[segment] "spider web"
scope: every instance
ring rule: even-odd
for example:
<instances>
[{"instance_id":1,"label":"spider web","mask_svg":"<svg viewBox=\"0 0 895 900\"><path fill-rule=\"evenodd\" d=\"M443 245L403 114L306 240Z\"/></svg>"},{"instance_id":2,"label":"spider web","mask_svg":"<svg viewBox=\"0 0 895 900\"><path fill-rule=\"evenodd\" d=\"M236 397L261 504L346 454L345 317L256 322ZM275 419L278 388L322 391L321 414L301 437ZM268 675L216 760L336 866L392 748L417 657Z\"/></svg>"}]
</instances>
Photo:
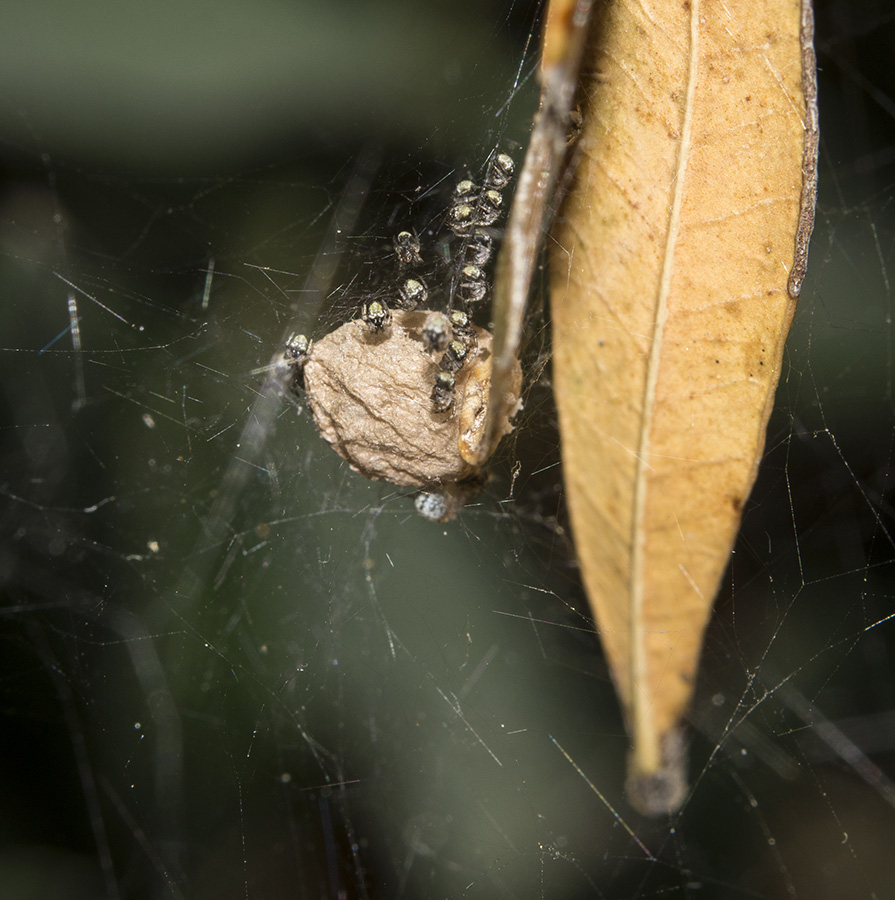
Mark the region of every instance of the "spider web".
<instances>
[{"instance_id":1,"label":"spider web","mask_svg":"<svg viewBox=\"0 0 895 900\"><path fill-rule=\"evenodd\" d=\"M0 882L4 898L415 898L893 897L895 702L892 651L893 273L895 266L895 85L891 71L895 18L880 2L818 5L822 143L818 225L761 470L707 638L690 725L692 795L671 821L643 820L622 795L627 738L578 579L565 520L545 321L536 307L528 328L526 408L519 428L497 453L486 492L453 523L438 526L415 517L408 492L358 478L320 439L301 400L279 392L270 364L291 329L318 335L357 310L359 292L375 281L393 232L438 207L440 191L509 142L523 143L534 106L535 8L384 2L336 23L314 4L251 14L217 4L199 25L171 11L171 65L160 64L156 14L137 27L98 5L51 26L19 16L12 24L44 52L6 56L12 100L3 108L2 319L2 729ZM177 92L151 91L140 67L173 79ZM129 44L139 64L112 78ZM133 108L155 123L137 134ZM97 60L97 87L82 59Z\"/></svg>"}]
</instances>

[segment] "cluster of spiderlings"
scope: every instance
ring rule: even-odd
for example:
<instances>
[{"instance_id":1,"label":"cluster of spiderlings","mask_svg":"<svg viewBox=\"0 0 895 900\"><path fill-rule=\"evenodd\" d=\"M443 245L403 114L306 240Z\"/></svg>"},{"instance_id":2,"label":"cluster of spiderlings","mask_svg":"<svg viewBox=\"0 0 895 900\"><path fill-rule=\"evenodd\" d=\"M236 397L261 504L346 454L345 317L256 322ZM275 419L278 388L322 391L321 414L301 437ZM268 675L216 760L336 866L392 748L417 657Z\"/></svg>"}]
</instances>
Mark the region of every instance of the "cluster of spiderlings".
<instances>
[{"instance_id":1,"label":"cluster of spiderlings","mask_svg":"<svg viewBox=\"0 0 895 900\"><path fill-rule=\"evenodd\" d=\"M446 412L453 406L455 399L455 375L462 367L475 346L475 334L467 311L486 300L489 288L484 268L490 260L493 252L493 237L487 229L495 223L504 207L502 190L511 180L515 167L512 159L505 153L496 153L489 162L482 187L467 179L460 181L456 186L447 219L449 228L460 241L460 250L453 255L459 265L453 285L452 298L460 308L451 310L449 335L442 320L427 320L424 336L428 349L442 353L432 392L433 409L437 412Z\"/></svg>"},{"instance_id":2,"label":"cluster of spiderlings","mask_svg":"<svg viewBox=\"0 0 895 900\"><path fill-rule=\"evenodd\" d=\"M455 377L475 347L475 332L471 324L470 310L486 301L489 289L485 268L493 256L494 240L489 230L503 212L504 202L502 191L511 180L515 167L513 160L505 153L496 153L489 160L481 187L466 178L455 186L447 217L447 226L455 237L450 253L452 281L447 302L448 313L433 310L426 319L422 334L425 350L431 354L440 354L432 395L433 409L438 412L450 411L455 399ZM381 297L366 300L361 306L361 318L371 333L380 333L391 323L390 307L413 310L425 305L430 297L430 289L418 271L424 264L419 237L411 231L399 231L392 241L397 267L396 285L387 300Z\"/></svg>"},{"instance_id":3,"label":"cluster of spiderlings","mask_svg":"<svg viewBox=\"0 0 895 900\"><path fill-rule=\"evenodd\" d=\"M420 251L420 241L416 235L407 231L401 231L395 237L393 243L400 276L400 283L397 290L397 305L404 309L412 310L427 302L429 294L428 287L422 277L409 271L422 266L423 260Z\"/></svg>"},{"instance_id":4,"label":"cluster of spiderlings","mask_svg":"<svg viewBox=\"0 0 895 900\"><path fill-rule=\"evenodd\" d=\"M428 287L422 277L410 271L424 264L420 251L421 245L418 237L410 231L401 231L393 238L393 247L398 266L399 280L395 296L390 302L397 308L412 310L427 302L429 294ZM381 298L364 301L361 310L361 317L371 332L380 332L390 324L391 316L388 301Z\"/></svg>"},{"instance_id":5,"label":"cluster of spiderlings","mask_svg":"<svg viewBox=\"0 0 895 900\"><path fill-rule=\"evenodd\" d=\"M449 316L450 335L446 337L445 344L436 375L432 393L433 408L437 412L444 412L450 409L455 399L455 373L460 370L475 347L477 341L475 331L470 322L468 314L460 310L453 310Z\"/></svg>"},{"instance_id":6,"label":"cluster of spiderlings","mask_svg":"<svg viewBox=\"0 0 895 900\"><path fill-rule=\"evenodd\" d=\"M483 185L479 187L469 180L462 180L455 188L453 202L448 215L448 225L457 236L471 236L479 229L493 225L502 213L504 205L504 199L501 191L510 181L514 172L515 166L511 158L505 153L498 153L493 156L489 163Z\"/></svg>"},{"instance_id":7,"label":"cluster of spiderlings","mask_svg":"<svg viewBox=\"0 0 895 900\"><path fill-rule=\"evenodd\" d=\"M473 182L466 180L460 182L455 189L453 202L448 214L448 226L462 242L458 257L460 265L454 287L454 295L461 305L467 309L483 302L488 294L488 285L484 270L493 253L493 239L487 228L493 224L503 211L504 201L501 191L511 180L515 167L512 159L506 153L496 153L489 162L482 187L477 187Z\"/></svg>"}]
</instances>

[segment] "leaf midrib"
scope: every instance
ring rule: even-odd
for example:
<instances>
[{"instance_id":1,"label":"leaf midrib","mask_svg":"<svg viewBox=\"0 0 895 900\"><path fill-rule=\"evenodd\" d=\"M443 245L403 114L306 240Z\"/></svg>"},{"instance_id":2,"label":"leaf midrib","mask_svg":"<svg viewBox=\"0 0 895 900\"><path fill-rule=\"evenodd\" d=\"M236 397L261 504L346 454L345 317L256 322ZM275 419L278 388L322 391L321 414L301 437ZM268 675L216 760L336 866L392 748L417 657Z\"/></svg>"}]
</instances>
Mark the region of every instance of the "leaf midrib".
<instances>
[{"instance_id":1,"label":"leaf midrib","mask_svg":"<svg viewBox=\"0 0 895 900\"><path fill-rule=\"evenodd\" d=\"M700 0L690 0L690 42L688 76L683 119L674 178L674 190L669 216L660 280L655 305L655 312L642 406L641 425L635 465L631 543L632 550L629 592L631 641L632 731L640 738L634 748L634 767L643 774L656 773L662 764L648 674L647 637L644 613L646 552L644 526L650 467L649 461L655 404L675 254L678 238L692 131L699 53L699 14Z\"/></svg>"}]
</instances>

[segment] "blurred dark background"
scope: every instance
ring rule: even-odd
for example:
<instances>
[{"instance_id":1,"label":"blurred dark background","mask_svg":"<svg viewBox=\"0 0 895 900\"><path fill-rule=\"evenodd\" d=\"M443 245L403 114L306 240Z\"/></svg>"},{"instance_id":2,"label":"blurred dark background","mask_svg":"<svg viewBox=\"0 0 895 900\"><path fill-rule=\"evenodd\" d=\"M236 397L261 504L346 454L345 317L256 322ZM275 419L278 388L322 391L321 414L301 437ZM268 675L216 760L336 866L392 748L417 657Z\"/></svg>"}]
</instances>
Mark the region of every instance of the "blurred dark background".
<instances>
[{"instance_id":1,"label":"blurred dark background","mask_svg":"<svg viewBox=\"0 0 895 900\"><path fill-rule=\"evenodd\" d=\"M0 898L406 897L893 896L895 689L892 654L893 267L895 263L895 14L882 1L817 4L822 140L818 227L759 479L709 633L691 724L692 797L674 822L646 822L624 804L626 738L578 582L565 521L548 369L549 325L536 311L531 320L524 425L499 453L486 494L455 523L437 527L413 517L410 497L352 475L319 439L300 403L264 390L268 364L291 327L313 333L348 307L355 275L375 268L384 238L440 189L499 145L521 154L536 101L537 4L368 2L364 3L36 3L5 11L0 45L0 363L2 379L0 434Z\"/></svg>"}]
</instances>

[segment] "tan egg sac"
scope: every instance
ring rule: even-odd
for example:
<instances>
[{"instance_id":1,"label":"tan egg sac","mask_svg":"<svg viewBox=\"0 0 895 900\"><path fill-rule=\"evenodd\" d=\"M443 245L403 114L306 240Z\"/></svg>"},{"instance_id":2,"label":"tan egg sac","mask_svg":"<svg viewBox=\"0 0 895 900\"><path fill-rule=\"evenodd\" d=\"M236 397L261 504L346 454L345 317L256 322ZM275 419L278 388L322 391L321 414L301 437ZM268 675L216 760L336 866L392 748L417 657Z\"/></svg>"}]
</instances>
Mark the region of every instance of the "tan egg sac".
<instances>
[{"instance_id":1,"label":"tan egg sac","mask_svg":"<svg viewBox=\"0 0 895 900\"><path fill-rule=\"evenodd\" d=\"M472 462L487 416L491 374L492 334L476 327L477 345L464 366L456 374L456 399L453 408L444 414L433 411L432 393L438 361L423 350L422 331L428 312L395 310L389 327L375 334L361 320L349 322L315 342L304 372L304 380L316 425L324 439L363 476L409 487L424 488L460 481L478 473ZM521 370L517 361L512 402L507 404L513 414L520 405ZM501 426L501 433L508 433L512 427L507 416Z\"/></svg>"}]
</instances>

